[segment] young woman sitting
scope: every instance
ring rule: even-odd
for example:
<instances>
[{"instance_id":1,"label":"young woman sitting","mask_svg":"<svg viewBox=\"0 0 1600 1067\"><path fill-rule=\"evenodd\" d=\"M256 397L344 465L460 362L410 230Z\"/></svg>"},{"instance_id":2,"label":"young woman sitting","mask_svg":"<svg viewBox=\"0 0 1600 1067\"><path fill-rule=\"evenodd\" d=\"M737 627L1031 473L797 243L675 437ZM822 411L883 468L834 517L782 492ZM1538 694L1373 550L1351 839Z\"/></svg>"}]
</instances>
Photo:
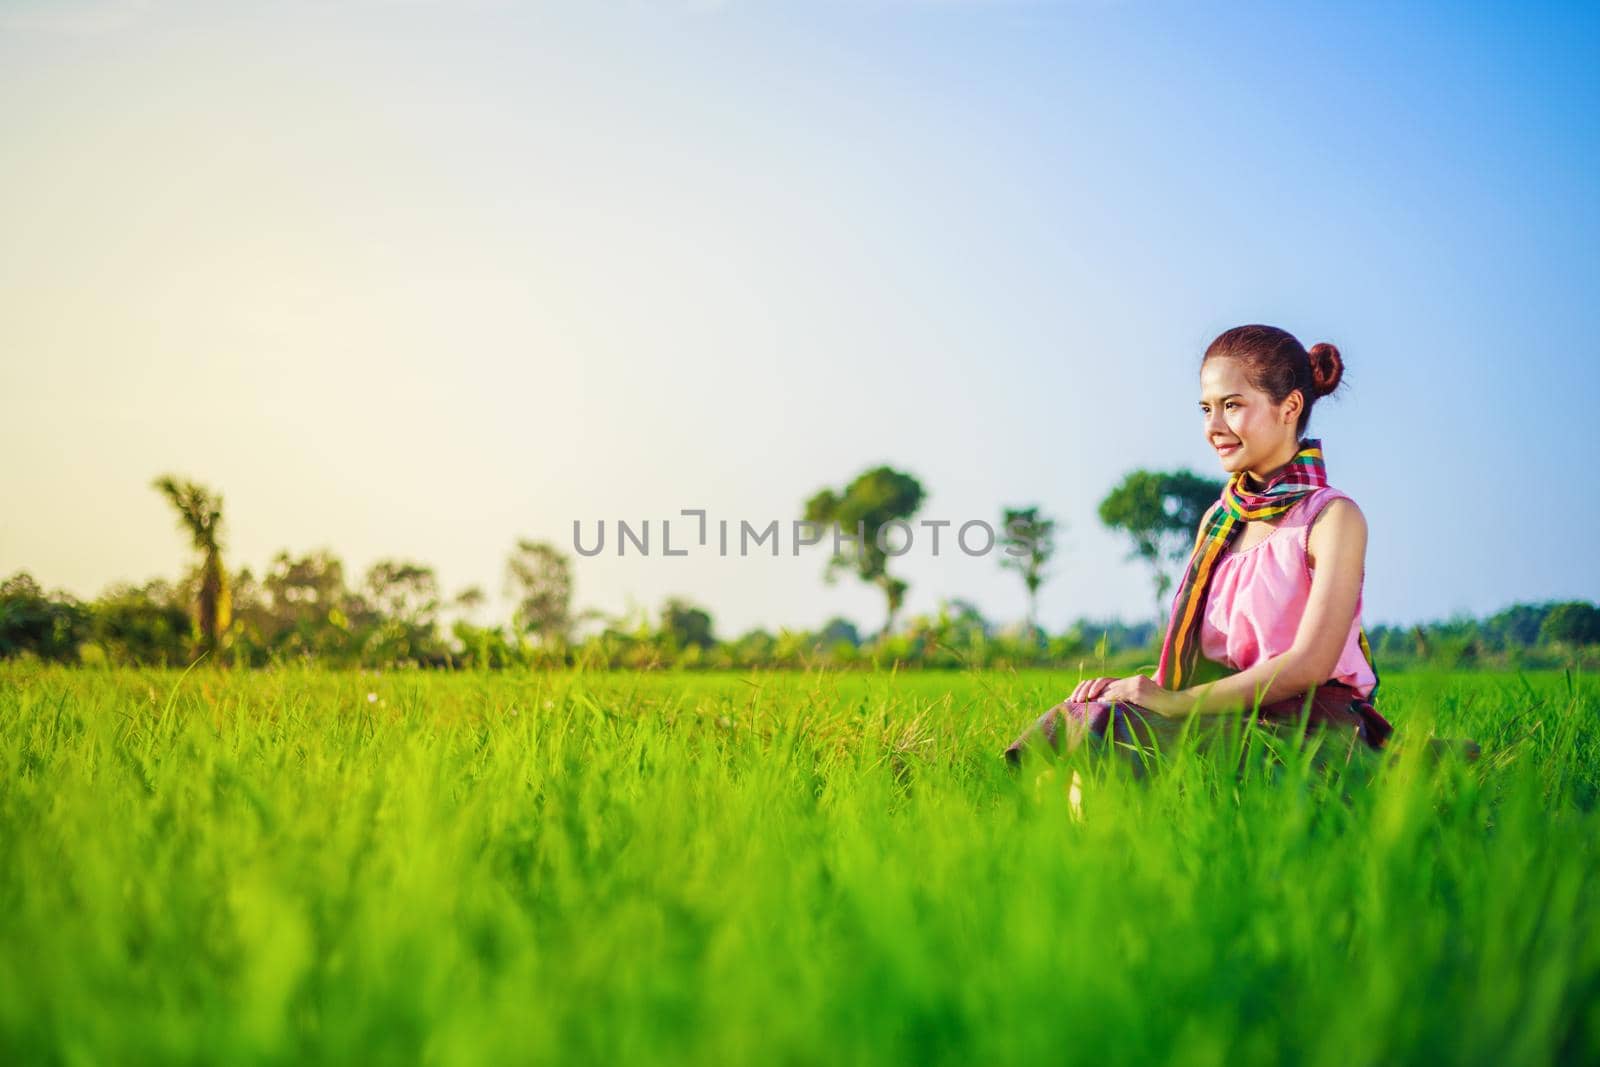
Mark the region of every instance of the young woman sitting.
<instances>
[{"instance_id":1,"label":"young woman sitting","mask_svg":"<svg viewBox=\"0 0 1600 1067\"><path fill-rule=\"evenodd\" d=\"M1320 440L1305 437L1314 402L1338 389L1344 368L1339 351L1328 343L1307 349L1287 331L1260 324L1231 328L1211 342L1201 362L1199 406L1205 437L1229 477L1220 498L1205 515L1176 595L1155 675L1086 679L1005 750L1013 764L1030 745L1045 743L1058 752L1097 737L1132 752L1176 741L1188 719L1247 711L1265 723L1338 731L1332 751L1381 750L1393 729L1372 703L1379 683L1360 617L1368 526L1355 501L1329 484Z\"/></svg>"}]
</instances>

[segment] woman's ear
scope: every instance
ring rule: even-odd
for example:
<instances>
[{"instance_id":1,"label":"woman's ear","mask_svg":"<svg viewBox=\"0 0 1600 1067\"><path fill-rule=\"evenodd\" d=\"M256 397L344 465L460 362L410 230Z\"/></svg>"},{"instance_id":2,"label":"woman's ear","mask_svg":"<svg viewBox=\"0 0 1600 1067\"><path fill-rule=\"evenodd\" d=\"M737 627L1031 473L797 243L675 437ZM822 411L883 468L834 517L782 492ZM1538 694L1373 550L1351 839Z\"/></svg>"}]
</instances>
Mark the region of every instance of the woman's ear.
<instances>
[{"instance_id":1,"label":"woman's ear","mask_svg":"<svg viewBox=\"0 0 1600 1067\"><path fill-rule=\"evenodd\" d=\"M1303 397L1299 389L1295 389L1286 397L1281 421L1287 424L1294 424L1300 415L1303 405Z\"/></svg>"}]
</instances>

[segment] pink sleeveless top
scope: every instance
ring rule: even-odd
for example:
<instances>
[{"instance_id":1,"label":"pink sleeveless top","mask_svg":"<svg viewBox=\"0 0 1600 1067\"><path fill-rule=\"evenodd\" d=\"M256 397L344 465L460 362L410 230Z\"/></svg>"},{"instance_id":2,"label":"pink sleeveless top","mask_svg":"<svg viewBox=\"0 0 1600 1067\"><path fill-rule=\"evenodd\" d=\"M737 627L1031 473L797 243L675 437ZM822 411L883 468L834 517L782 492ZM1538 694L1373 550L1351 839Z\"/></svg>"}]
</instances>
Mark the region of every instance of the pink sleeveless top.
<instances>
[{"instance_id":1,"label":"pink sleeveless top","mask_svg":"<svg viewBox=\"0 0 1600 1067\"><path fill-rule=\"evenodd\" d=\"M1307 559L1307 540L1312 521L1331 500L1350 498L1338 489L1326 486L1309 494L1289 510L1267 538L1242 552L1231 551L1216 562L1199 633L1201 655L1233 670L1244 670L1261 660L1290 650L1308 600L1313 569ZM1361 601L1358 595L1356 613L1331 679L1348 684L1365 699L1377 681L1359 646Z\"/></svg>"}]
</instances>

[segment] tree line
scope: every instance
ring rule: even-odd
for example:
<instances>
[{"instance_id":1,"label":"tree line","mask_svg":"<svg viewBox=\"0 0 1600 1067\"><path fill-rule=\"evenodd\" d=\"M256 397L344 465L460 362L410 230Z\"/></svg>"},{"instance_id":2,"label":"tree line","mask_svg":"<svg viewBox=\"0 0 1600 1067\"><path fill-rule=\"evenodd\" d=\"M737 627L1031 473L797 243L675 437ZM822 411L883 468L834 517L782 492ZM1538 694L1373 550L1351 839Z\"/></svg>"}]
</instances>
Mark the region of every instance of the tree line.
<instances>
[{"instance_id":1,"label":"tree line","mask_svg":"<svg viewBox=\"0 0 1600 1067\"><path fill-rule=\"evenodd\" d=\"M475 585L446 595L433 568L415 560L381 559L355 578L332 552L278 553L261 574L226 567L222 495L194 482L164 475L152 485L169 503L194 556L180 580L114 585L90 603L44 589L24 571L0 583L0 658L24 655L62 663L182 665L199 658L247 668L307 660L331 666L459 668L556 667L772 667L888 665L943 667L1045 666L1091 660L1134 667L1152 657L1161 637L1157 624L1083 619L1052 635L1037 624L1037 594L1048 580L1061 524L1035 505L1002 508L1000 567L1017 574L1028 599L1024 621L1001 628L959 599L897 627L910 582L892 572L884 531L917 515L926 494L917 478L884 465L869 469L839 489L823 488L804 502L804 519L861 532L825 562L826 581L850 574L884 594L885 619L877 633L864 637L850 621L836 617L817 630L757 630L721 639L706 607L673 597L656 612L613 618L573 608L573 561L547 541L518 540L507 554L502 589L513 606L509 621L485 624L477 621L489 597ZM1451 664L1553 661L1600 644L1600 607L1576 601L1515 605L1485 620L1461 618L1415 627L1368 627L1368 635L1379 661ZM1166 473L1137 470L1127 475L1099 504L1100 521L1127 538L1131 558L1150 568L1158 619L1203 513L1221 492L1221 484L1186 471Z\"/></svg>"}]
</instances>

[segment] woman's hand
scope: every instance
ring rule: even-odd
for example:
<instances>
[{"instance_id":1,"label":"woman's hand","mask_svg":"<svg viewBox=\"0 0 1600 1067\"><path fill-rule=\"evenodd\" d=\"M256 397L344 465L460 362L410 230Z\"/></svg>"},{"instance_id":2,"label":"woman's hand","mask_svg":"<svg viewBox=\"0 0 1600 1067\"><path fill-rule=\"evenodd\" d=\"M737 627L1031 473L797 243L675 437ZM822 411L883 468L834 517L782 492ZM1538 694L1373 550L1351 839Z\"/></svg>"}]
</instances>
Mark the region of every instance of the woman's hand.
<instances>
[{"instance_id":1,"label":"woman's hand","mask_svg":"<svg viewBox=\"0 0 1600 1067\"><path fill-rule=\"evenodd\" d=\"M1162 686L1151 676L1137 675L1115 681L1101 690L1095 699L1106 702L1121 702L1136 705L1166 718L1181 718L1189 713L1188 702L1179 694Z\"/></svg>"},{"instance_id":2,"label":"woman's hand","mask_svg":"<svg viewBox=\"0 0 1600 1067\"><path fill-rule=\"evenodd\" d=\"M1099 695L1106 687L1118 681L1116 677L1098 677L1080 682L1076 687L1068 700L1072 702L1086 702L1102 699Z\"/></svg>"}]
</instances>

